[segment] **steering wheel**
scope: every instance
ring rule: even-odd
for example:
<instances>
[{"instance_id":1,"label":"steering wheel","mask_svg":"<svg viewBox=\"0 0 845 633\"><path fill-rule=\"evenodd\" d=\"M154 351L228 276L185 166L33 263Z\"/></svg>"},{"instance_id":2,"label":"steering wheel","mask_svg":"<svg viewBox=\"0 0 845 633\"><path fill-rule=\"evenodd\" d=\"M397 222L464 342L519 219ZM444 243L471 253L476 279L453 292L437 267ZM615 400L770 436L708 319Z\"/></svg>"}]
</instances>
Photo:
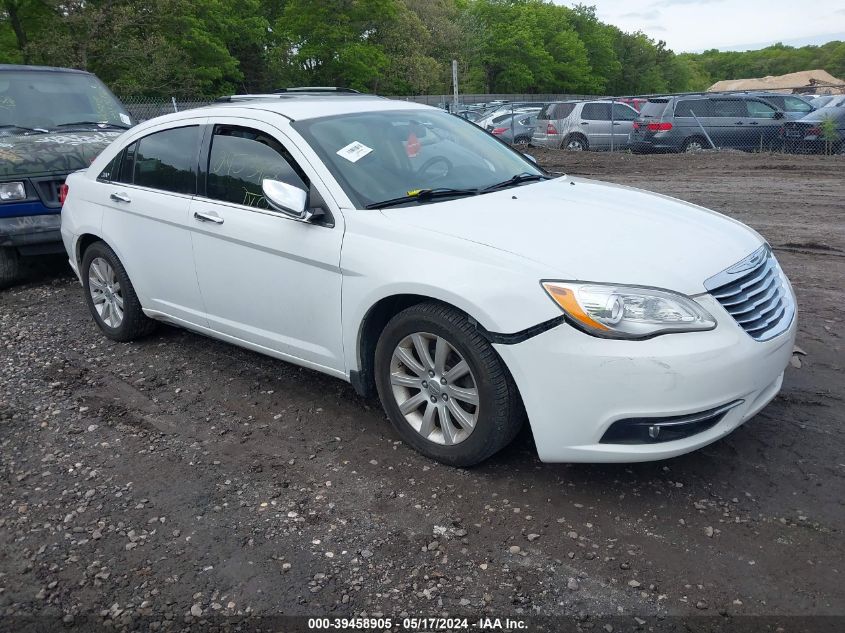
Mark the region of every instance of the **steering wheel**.
<instances>
[{"instance_id":1,"label":"steering wheel","mask_svg":"<svg viewBox=\"0 0 845 633\"><path fill-rule=\"evenodd\" d=\"M453 168L453 163L445 157L441 156L437 156L427 160L417 171L417 175L427 175L436 180L447 176ZM426 173L438 164L442 164L442 167L430 174Z\"/></svg>"}]
</instances>

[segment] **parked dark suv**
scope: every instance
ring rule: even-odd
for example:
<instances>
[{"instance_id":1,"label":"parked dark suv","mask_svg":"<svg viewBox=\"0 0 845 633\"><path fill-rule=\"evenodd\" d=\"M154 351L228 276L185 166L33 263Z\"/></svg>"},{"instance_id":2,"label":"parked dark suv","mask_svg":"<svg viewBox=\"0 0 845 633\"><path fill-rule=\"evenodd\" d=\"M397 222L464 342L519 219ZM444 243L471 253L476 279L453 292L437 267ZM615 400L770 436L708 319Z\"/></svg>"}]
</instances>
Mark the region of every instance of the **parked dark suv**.
<instances>
[{"instance_id":1,"label":"parked dark suv","mask_svg":"<svg viewBox=\"0 0 845 633\"><path fill-rule=\"evenodd\" d=\"M676 95L652 98L643 104L631 135L631 148L634 153L694 151L715 148L730 148L748 151L756 151L779 149L782 144L780 130L785 118L785 113L761 98L745 95L696 94L692 95Z\"/></svg>"},{"instance_id":2,"label":"parked dark suv","mask_svg":"<svg viewBox=\"0 0 845 633\"><path fill-rule=\"evenodd\" d=\"M95 75L71 69L0 64L0 289L18 279L21 257L64 252L60 234L61 187L70 172L88 167L95 157L134 121L117 99Z\"/></svg>"}]
</instances>

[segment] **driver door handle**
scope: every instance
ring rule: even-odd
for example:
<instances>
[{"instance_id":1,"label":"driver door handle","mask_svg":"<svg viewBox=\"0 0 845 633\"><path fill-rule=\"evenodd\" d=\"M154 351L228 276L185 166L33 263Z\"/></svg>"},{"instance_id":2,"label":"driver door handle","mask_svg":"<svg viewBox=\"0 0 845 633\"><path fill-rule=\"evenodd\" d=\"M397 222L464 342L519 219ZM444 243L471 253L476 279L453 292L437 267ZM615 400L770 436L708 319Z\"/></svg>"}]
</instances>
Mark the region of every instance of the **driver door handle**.
<instances>
[{"instance_id":1,"label":"driver door handle","mask_svg":"<svg viewBox=\"0 0 845 633\"><path fill-rule=\"evenodd\" d=\"M110 198L112 201L124 203L128 203L132 202L130 197L124 193L115 192L110 194Z\"/></svg>"},{"instance_id":2,"label":"driver door handle","mask_svg":"<svg viewBox=\"0 0 845 633\"><path fill-rule=\"evenodd\" d=\"M194 218L202 222L211 222L219 225L224 223L224 219L216 214L210 214L195 212L194 214Z\"/></svg>"}]
</instances>

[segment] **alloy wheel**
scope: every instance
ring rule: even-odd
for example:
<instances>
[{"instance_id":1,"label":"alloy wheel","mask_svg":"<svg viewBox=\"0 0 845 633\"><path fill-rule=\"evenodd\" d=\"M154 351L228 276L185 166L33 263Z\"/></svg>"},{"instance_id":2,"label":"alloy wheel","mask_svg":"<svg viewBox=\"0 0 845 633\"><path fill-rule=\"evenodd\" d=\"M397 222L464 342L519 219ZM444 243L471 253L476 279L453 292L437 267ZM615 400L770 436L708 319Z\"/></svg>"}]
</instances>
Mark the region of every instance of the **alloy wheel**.
<instances>
[{"instance_id":1,"label":"alloy wheel","mask_svg":"<svg viewBox=\"0 0 845 633\"><path fill-rule=\"evenodd\" d=\"M475 429L479 413L479 394L476 380L467 362L454 346L444 338L430 333L417 332L402 339L393 352L390 365L390 380L393 394L400 411L408 423L419 435L432 442L443 445L454 445L465 441Z\"/></svg>"},{"instance_id":2,"label":"alloy wheel","mask_svg":"<svg viewBox=\"0 0 845 633\"><path fill-rule=\"evenodd\" d=\"M584 148L582 141L576 138L569 140L567 144L566 149L570 151L582 151Z\"/></svg>"},{"instance_id":3,"label":"alloy wheel","mask_svg":"<svg viewBox=\"0 0 845 633\"><path fill-rule=\"evenodd\" d=\"M704 149L702 143L696 140L692 140L687 143L685 149L686 152L698 152Z\"/></svg>"},{"instance_id":4,"label":"alloy wheel","mask_svg":"<svg viewBox=\"0 0 845 633\"><path fill-rule=\"evenodd\" d=\"M119 328L124 319L124 301L119 280L113 267L104 258L98 257L91 261L88 272L89 292L95 309L100 318L108 327Z\"/></svg>"}]
</instances>

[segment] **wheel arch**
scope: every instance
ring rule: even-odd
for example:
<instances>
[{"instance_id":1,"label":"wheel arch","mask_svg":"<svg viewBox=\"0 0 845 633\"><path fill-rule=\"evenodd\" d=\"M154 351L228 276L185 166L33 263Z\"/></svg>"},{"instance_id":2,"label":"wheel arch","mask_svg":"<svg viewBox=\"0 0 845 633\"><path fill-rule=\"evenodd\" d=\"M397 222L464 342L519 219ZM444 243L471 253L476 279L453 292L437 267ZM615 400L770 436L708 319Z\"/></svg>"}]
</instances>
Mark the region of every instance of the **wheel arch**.
<instances>
[{"instance_id":1,"label":"wheel arch","mask_svg":"<svg viewBox=\"0 0 845 633\"><path fill-rule=\"evenodd\" d=\"M398 313L414 305L427 302L435 302L457 310L466 316L485 336L490 334L475 317L464 309L448 301L429 295L413 293L400 293L383 297L377 301L367 310L358 329L355 352L356 368L350 371L350 381L358 394L364 397L369 397L375 394L375 386L373 369L376 345L385 326Z\"/></svg>"},{"instance_id":2,"label":"wheel arch","mask_svg":"<svg viewBox=\"0 0 845 633\"><path fill-rule=\"evenodd\" d=\"M79 268L81 266L85 251L93 244L99 241L101 241L107 244L107 242L100 236L90 232L87 232L80 235L76 240L74 257L77 265Z\"/></svg>"}]
</instances>

